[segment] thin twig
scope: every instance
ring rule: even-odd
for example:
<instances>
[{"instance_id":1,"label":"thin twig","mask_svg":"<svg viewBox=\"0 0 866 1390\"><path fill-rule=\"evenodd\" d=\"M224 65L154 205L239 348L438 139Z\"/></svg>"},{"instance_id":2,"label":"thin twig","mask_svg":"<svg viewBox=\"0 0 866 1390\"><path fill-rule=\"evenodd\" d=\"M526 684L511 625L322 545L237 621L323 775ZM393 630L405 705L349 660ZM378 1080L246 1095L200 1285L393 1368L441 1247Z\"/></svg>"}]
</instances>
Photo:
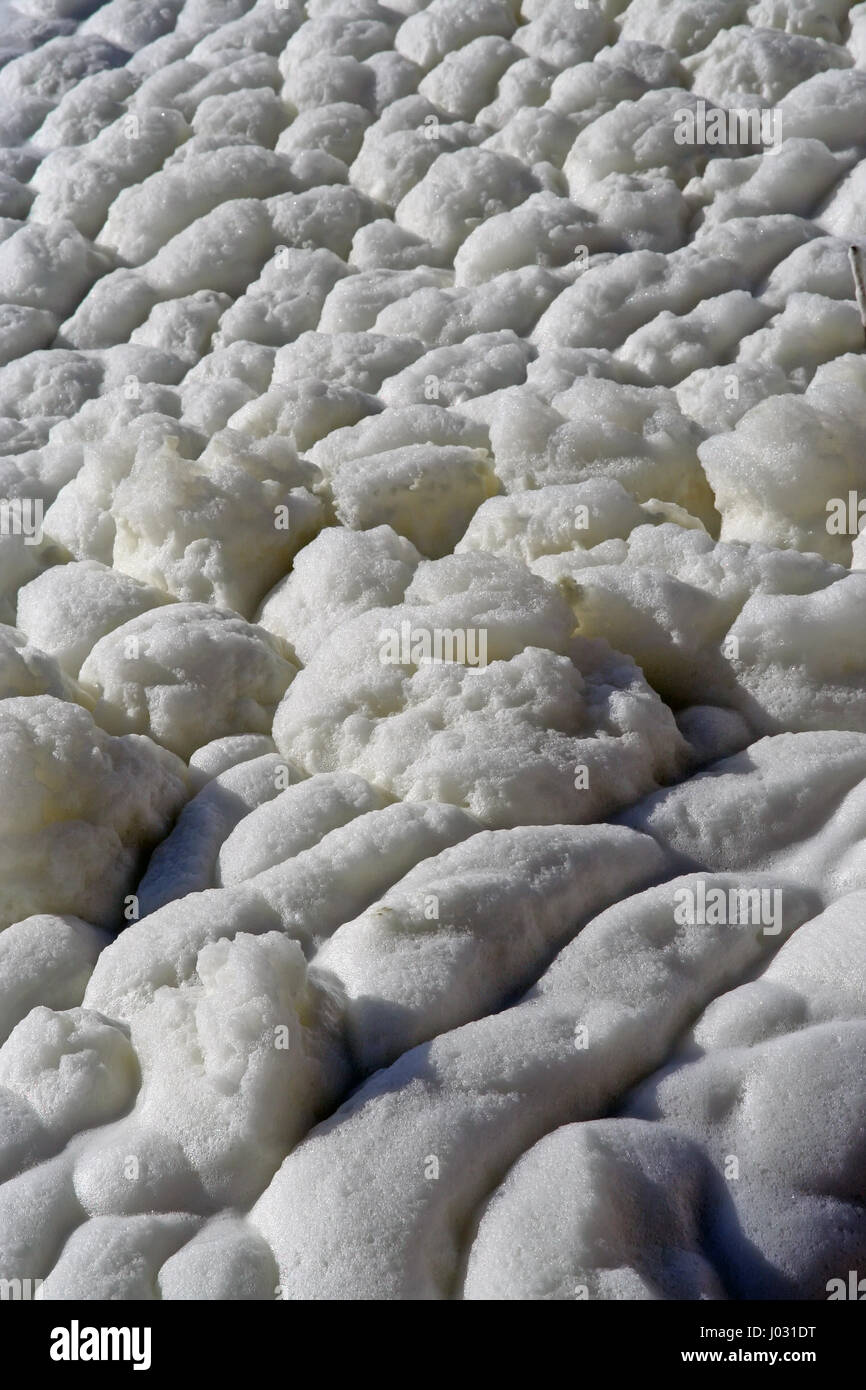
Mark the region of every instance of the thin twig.
<instances>
[{"instance_id":1,"label":"thin twig","mask_svg":"<svg viewBox=\"0 0 866 1390\"><path fill-rule=\"evenodd\" d=\"M849 248L849 254L854 282L856 299L864 332L864 342L866 342L866 285L864 277L861 248L852 244Z\"/></svg>"}]
</instances>

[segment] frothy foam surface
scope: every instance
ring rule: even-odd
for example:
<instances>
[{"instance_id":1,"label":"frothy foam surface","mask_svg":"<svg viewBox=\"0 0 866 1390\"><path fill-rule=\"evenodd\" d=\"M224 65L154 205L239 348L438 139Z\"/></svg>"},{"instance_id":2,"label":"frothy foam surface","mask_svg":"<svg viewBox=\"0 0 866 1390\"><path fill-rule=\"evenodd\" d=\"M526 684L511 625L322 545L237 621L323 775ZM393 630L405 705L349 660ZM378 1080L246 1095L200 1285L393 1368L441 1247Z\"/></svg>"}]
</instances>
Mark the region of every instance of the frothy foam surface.
<instances>
[{"instance_id":1,"label":"frothy foam surface","mask_svg":"<svg viewBox=\"0 0 866 1390\"><path fill-rule=\"evenodd\" d=\"M865 331L855 285L866 214L866 7L841 0L176 0L0 0L0 1279L41 1281L44 1299L817 1299L866 1261L863 1128L866 767Z\"/></svg>"}]
</instances>

